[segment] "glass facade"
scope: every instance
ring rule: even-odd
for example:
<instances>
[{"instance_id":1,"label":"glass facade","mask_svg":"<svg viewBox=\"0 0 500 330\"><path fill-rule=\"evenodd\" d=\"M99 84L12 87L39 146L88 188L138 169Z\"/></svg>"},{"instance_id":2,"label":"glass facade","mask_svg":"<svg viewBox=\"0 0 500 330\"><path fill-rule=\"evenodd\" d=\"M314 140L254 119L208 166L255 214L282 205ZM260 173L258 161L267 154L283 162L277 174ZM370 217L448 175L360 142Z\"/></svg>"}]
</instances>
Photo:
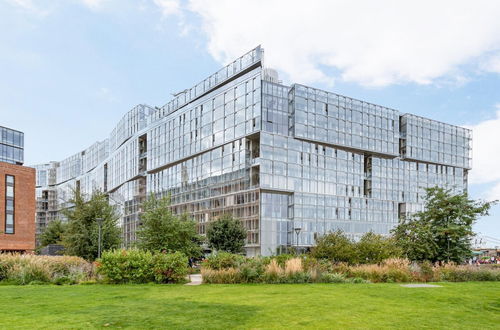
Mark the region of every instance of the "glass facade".
<instances>
[{"instance_id":1,"label":"glass facade","mask_svg":"<svg viewBox=\"0 0 500 330\"><path fill-rule=\"evenodd\" d=\"M24 161L24 133L15 130L0 126L0 162L5 162L15 164L22 165Z\"/></svg>"},{"instance_id":2,"label":"glass facade","mask_svg":"<svg viewBox=\"0 0 500 330\"><path fill-rule=\"evenodd\" d=\"M287 245L311 246L319 235L339 228L356 238L369 230L386 235L401 216L422 209L424 188L437 185L460 191L467 190L467 174L471 164L471 132L466 129L399 112L395 110L297 84L289 86L279 83L276 74L262 67L263 51L258 47L193 87L178 94L163 107L137 106L126 114L107 139L62 161L37 166L37 181L40 200L49 205L49 195L54 202L53 213L70 206L67 201L72 188L88 194L97 189L107 192L111 202L120 208L124 245L130 245L140 224L141 204L148 194L170 195L174 213L188 212L197 220L199 232L204 235L207 223L224 213L231 213L241 220L247 230L246 250L248 255L271 255ZM297 227L301 229L299 235L294 234ZM49 216L44 213L46 223Z\"/></svg>"}]
</instances>

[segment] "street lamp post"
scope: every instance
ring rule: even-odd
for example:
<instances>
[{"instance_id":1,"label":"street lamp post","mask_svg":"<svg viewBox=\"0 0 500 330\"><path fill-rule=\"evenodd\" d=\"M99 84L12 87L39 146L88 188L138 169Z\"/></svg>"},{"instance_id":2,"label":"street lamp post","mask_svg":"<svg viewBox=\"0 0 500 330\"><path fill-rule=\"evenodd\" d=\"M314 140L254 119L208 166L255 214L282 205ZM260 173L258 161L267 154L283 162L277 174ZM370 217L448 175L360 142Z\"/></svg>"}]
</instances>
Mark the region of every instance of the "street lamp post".
<instances>
[{"instance_id":1,"label":"street lamp post","mask_svg":"<svg viewBox=\"0 0 500 330\"><path fill-rule=\"evenodd\" d=\"M96 219L98 226L98 258L101 258L101 253L102 235L102 228L103 218L96 218Z\"/></svg>"},{"instance_id":2,"label":"street lamp post","mask_svg":"<svg viewBox=\"0 0 500 330\"><path fill-rule=\"evenodd\" d=\"M294 227L294 230L297 236L296 243L297 251L298 253L299 241L299 236L301 229L300 227L296 227L295 229Z\"/></svg>"}]
</instances>

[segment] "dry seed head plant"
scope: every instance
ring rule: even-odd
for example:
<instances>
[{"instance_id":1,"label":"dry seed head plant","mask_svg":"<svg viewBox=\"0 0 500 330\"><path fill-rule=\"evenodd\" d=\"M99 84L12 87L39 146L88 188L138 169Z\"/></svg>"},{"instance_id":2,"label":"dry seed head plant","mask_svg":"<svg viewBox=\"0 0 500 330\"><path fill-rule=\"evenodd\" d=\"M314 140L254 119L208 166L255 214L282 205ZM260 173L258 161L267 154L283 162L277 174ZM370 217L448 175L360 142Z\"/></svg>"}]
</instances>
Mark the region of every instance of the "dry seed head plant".
<instances>
[{"instance_id":1,"label":"dry seed head plant","mask_svg":"<svg viewBox=\"0 0 500 330\"><path fill-rule=\"evenodd\" d=\"M288 275L294 274L299 272L303 272L302 261L300 258L292 258L294 259L287 260L285 264L285 274Z\"/></svg>"},{"instance_id":2,"label":"dry seed head plant","mask_svg":"<svg viewBox=\"0 0 500 330\"><path fill-rule=\"evenodd\" d=\"M283 272L283 270L279 265L276 260L277 259L272 259L270 263L266 266L266 273L269 275L273 275L277 276L282 274Z\"/></svg>"}]
</instances>

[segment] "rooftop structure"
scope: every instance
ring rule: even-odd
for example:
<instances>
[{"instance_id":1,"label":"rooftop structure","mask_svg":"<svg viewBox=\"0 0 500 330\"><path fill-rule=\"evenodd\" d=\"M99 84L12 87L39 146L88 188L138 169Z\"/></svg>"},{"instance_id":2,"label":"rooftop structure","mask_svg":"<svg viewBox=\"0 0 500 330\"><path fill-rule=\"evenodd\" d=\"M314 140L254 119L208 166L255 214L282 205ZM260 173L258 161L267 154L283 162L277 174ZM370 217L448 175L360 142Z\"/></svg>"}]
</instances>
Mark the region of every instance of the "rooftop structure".
<instances>
[{"instance_id":1,"label":"rooftop structure","mask_svg":"<svg viewBox=\"0 0 500 330\"><path fill-rule=\"evenodd\" d=\"M0 162L5 162L13 164L22 165L24 161L24 133L19 131L4 127L0 126Z\"/></svg>"}]
</instances>

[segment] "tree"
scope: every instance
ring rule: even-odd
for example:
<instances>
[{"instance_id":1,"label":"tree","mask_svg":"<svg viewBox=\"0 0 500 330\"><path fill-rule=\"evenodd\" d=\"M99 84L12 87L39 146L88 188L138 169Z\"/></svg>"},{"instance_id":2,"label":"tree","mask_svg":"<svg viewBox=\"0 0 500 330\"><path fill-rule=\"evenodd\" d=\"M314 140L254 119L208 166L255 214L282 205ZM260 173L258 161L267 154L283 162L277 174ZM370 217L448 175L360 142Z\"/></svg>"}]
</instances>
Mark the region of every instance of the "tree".
<instances>
[{"instance_id":1,"label":"tree","mask_svg":"<svg viewBox=\"0 0 500 330\"><path fill-rule=\"evenodd\" d=\"M117 226L119 217L114 206L110 205L106 195L99 191L94 191L88 200L76 189L70 202L74 206L63 211L68 220L67 228L62 241L65 248L65 254L79 256L88 260L95 260L98 255L98 227L97 218L103 218L101 235L102 239L101 241L102 251L119 247L121 239L121 229Z\"/></svg>"},{"instance_id":2,"label":"tree","mask_svg":"<svg viewBox=\"0 0 500 330\"><path fill-rule=\"evenodd\" d=\"M54 220L49 223L43 232L40 237L40 242L41 248L50 244L61 244L63 237L67 227L67 224L62 222L59 220Z\"/></svg>"},{"instance_id":3,"label":"tree","mask_svg":"<svg viewBox=\"0 0 500 330\"><path fill-rule=\"evenodd\" d=\"M413 216L403 220L393 231L398 244L409 259L418 261L427 260L434 262L440 262L451 261L460 263L471 256L471 240L474 235L472 228L478 217L488 215L489 208L498 201L486 202L469 199L467 193L454 194L449 190L437 187L426 189L425 210L417 213Z\"/></svg>"},{"instance_id":4,"label":"tree","mask_svg":"<svg viewBox=\"0 0 500 330\"><path fill-rule=\"evenodd\" d=\"M240 220L235 218L229 214L223 214L221 217L209 224L206 233L209 247L218 251L223 251L233 253L241 253L245 244L245 240L247 233Z\"/></svg>"},{"instance_id":5,"label":"tree","mask_svg":"<svg viewBox=\"0 0 500 330\"><path fill-rule=\"evenodd\" d=\"M402 253L401 249L396 245L396 240L391 237L385 237L381 235L374 233L370 231L362 236L360 240L356 244L357 255L360 263L380 263L385 260L389 258L393 258L400 257Z\"/></svg>"},{"instance_id":6,"label":"tree","mask_svg":"<svg viewBox=\"0 0 500 330\"><path fill-rule=\"evenodd\" d=\"M165 197L158 199L153 193L143 204L144 212L141 217L142 224L137 232L137 246L141 249L147 250L153 252L167 251L172 252L180 251L189 257L197 257L201 256L202 251L200 246L201 242L201 238L197 233L195 221L191 219L185 214L179 217L172 214L170 207L170 199Z\"/></svg>"},{"instance_id":7,"label":"tree","mask_svg":"<svg viewBox=\"0 0 500 330\"><path fill-rule=\"evenodd\" d=\"M335 231L320 237L316 241L316 246L312 248L311 255L316 258L321 259L328 259L337 262L357 263L358 259L355 243L345 235L345 233L341 230Z\"/></svg>"}]
</instances>

